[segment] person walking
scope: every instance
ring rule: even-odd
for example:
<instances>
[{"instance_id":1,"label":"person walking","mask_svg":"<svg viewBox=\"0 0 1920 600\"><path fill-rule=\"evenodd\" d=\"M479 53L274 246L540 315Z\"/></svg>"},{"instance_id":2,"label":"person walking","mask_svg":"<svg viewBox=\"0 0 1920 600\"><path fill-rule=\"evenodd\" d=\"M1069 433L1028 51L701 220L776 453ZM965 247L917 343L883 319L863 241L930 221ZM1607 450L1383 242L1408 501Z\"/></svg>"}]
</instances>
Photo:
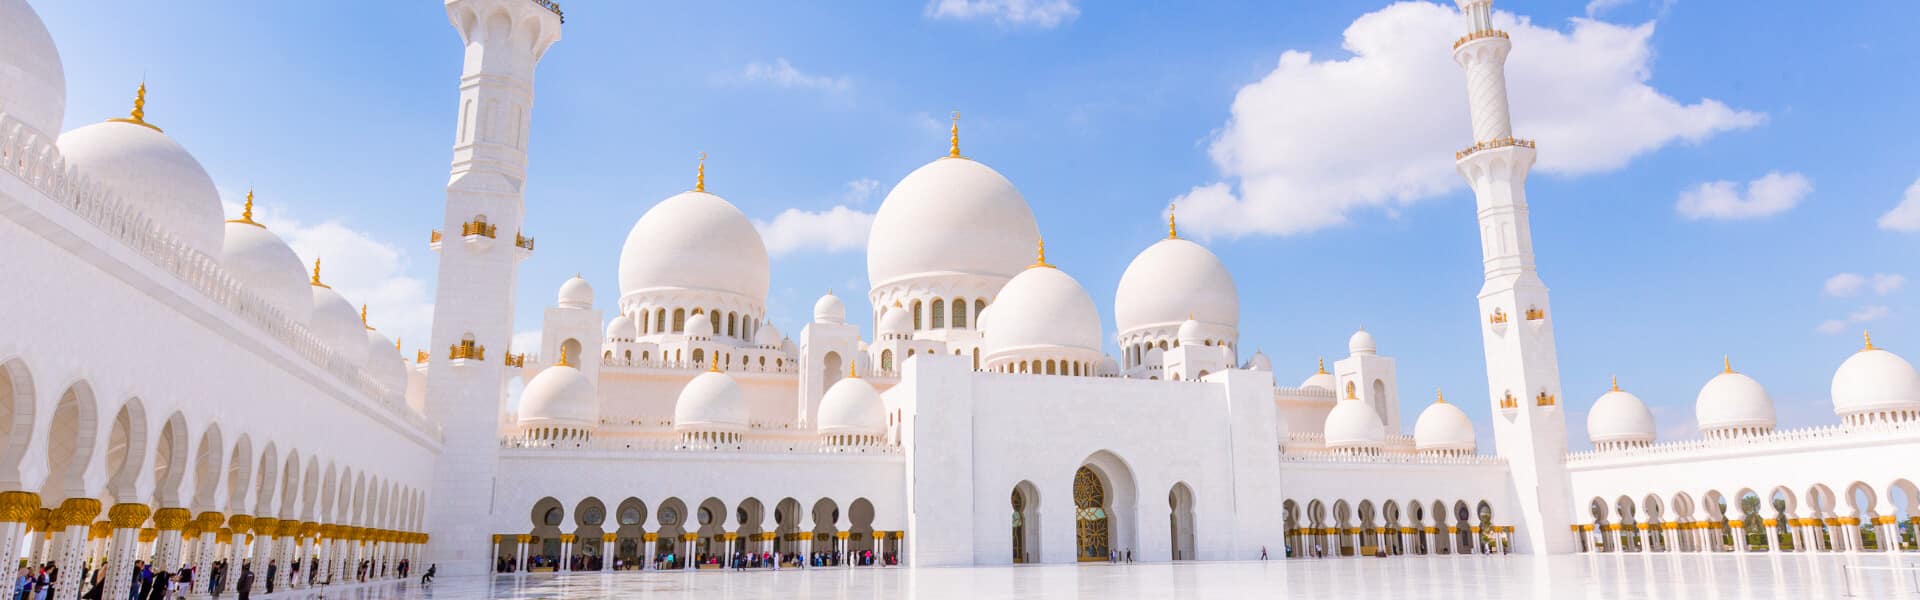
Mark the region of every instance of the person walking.
<instances>
[{"instance_id":1,"label":"person walking","mask_svg":"<svg viewBox=\"0 0 1920 600\"><path fill-rule=\"evenodd\" d=\"M243 563L240 574L236 581L236 592L239 600L250 600L251 588L254 581L254 575L249 564Z\"/></svg>"}]
</instances>

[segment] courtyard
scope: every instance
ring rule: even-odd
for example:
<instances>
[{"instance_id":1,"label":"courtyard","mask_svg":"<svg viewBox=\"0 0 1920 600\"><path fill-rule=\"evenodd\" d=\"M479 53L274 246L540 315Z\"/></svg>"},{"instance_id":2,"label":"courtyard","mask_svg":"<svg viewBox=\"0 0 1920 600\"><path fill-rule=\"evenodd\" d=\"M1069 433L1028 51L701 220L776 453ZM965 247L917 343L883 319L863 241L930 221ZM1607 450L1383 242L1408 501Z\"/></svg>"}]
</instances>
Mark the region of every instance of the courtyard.
<instances>
[{"instance_id":1,"label":"courtyard","mask_svg":"<svg viewBox=\"0 0 1920 600\"><path fill-rule=\"evenodd\" d=\"M269 596L275 598L421 599L425 598L502 600L646 598L799 599L852 598L864 599L1173 598L1428 598L1441 600L1503 598L1657 599L1662 600L1761 598L1823 599L1858 598L1920 598L1920 559L1880 554L1755 555L1631 554L1562 556L1542 559L1526 556L1456 556L1318 560L1055 565L959 568L844 568L735 572L728 571L531 574L476 578L444 578L425 588L414 582Z\"/></svg>"}]
</instances>

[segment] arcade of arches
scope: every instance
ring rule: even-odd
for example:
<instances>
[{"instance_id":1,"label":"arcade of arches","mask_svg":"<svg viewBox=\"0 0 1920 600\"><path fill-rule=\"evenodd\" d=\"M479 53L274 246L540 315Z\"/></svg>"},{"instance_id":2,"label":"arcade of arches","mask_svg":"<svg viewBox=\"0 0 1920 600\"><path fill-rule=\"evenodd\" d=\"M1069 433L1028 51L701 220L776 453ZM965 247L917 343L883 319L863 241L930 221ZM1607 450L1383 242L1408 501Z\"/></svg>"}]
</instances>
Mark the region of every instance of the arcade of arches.
<instances>
[{"instance_id":1,"label":"arcade of arches","mask_svg":"<svg viewBox=\"0 0 1920 600\"><path fill-rule=\"evenodd\" d=\"M1920 491L1911 480L1897 479L1880 488L1858 481L1835 486L1820 484L1797 490L1784 485L1761 489L1743 488L1731 494L1709 489L1697 503L1692 493L1647 494L1636 499L1625 495L1609 500L1597 497L1590 499L1584 516L1591 521L1571 526L1582 552L1846 552L1851 551L1920 552Z\"/></svg>"},{"instance_id":2,"label":"arcade of arches","mask_svg":"<svg viewBox=\"0 0 1920 600\"><path fill-rule=\"evenodd\" d=\"M1485 499L1471 505L1466 500L1444 501L1386 501L1310 500L1303 506L1297 500L1289 499L1282 504L1287 543L1282 555L1291 558L1311 558L1349 556L1436 555L1510 552L1513 526L1497 524L1491 506Z\"/></svg>"},{"instance_id":3,"label":"arcade of arches","mask_svg":"<svg viewBox=\"0 0 1920 600\"><path fill-rule=\"evenodd\" d=\"M879 566L900 563L905 531L875 529L875 505L865 498L856 498L843 509L834 499L823 498L807 504L789 496L770 505L751 497L731 505L712 497L694 503L672 496L653 506L632 496L610 506L597 497L588 497L569 506L550 496L537 501L530 511L531 526L528 531L493 535L496 572L524 571L541 572L729 568L737 559L752 567L771 567L761 559L776 554L786 561L808 561L811 566Z\"/></svg>"}]
</instances>

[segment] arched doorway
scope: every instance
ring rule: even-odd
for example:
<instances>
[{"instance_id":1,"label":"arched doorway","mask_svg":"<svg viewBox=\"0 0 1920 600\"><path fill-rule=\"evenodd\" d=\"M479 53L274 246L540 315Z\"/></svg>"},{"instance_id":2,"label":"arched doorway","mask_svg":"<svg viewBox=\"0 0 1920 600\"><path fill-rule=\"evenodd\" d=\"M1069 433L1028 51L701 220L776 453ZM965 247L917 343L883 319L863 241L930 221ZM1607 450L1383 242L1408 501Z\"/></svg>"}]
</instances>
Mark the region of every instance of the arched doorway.
<instances>
[{"instance_id":1,"label":"arched doorway","mask_svg":"<svg viewBox=\"0 0 1920 600\"><path fill-rule=\"evenodd\" d=\"M1082 466L1076 472L1073 485L1075 507L1077 561L1082 562L1102 562L1112 559L1111 514L1105 485L1090 467Z\"/></svg>"},{"instance_id":2,"label":"arched doorway","mask_svg":"<svg viewBox=\"0 0 1920 600\"><path fill-rule=\"evenodd\" d=\"M1170 510L1169 520L1171 556L1172 560L1195 560L1194 513L1194 499L1192 490L1185 483L1177 483L1169 490L1168 499Z\"/></svg>"},{"instance_id":3,"label":"arched doorway","mask_svg":"<svg viewBox=\"0 0 1920 600\"><path fill-rule=\"evenodd\" d=\"M1022 481L1012 489L1010 501L1012 510L1011 531L1011 559L1013 563L1020 564L1033 562L1032 557L1038 554L1039 546L1038 530L1040 522L1038 517L1039 501L1036 487L1030 481Z\"/></svg>"},{"instance_id":4,"label":"arched doorway","mask_svg":"<svg viewBox=\"0 0 1920 600\"><path fill-rule=\"evenodd\" d=\"M617 524L615 546L609 550L616 569L638 569L648 557L648 549L643 547L641 543L645 536L645 524L648 511L644 503L637 498L630 497L620 503L616 512Z\"/></svg>"}]
</instances>

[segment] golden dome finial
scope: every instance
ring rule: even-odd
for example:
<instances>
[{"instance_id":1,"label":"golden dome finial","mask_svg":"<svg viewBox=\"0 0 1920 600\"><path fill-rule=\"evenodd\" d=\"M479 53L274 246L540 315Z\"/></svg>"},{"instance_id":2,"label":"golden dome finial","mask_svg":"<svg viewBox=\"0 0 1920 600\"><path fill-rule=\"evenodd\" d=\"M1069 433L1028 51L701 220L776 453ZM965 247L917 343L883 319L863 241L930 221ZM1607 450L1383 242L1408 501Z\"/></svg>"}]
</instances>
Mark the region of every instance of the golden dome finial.
<instances>
[{"instance_id":1,"label":"golden dome finial","mask_svg":"<svg viewBox=\"0 0 1920 600\"><path fill-rule=\"evenodd\" d=\"M144 109L146 89L143 80L137 90L133 108L127 118L108 119L112 122L123 122L147 127L157 132L162 130L158 127L144 121Z\"/></svg>"},{"instance_id":2,"label":"golden dome finial","mask_svg":"<svg viewBox=\"0 0 1920 600\"><path fill-rule=\"evenodd\" d=\"M359 315L364 327L369 330L374 330L374 328L369 324L367 314L367 305L363 303L361 307Z\"/></svg>"},{"instance_id":3,"label":"golden dome finial","mask_svg":"<svg viewBox=\"0 0 1920 600\"><path fill-rule=\"evenodd\" d=\"M949 158L964 158L960 150L957 124L961 114L957 110L952 113L952 124L950 128L950 140Z\"/></svg>"},{"instance_id":4,"label":"golden dome finial","mask_svg":"<svg viewBox=\"0 0 1920 600\"><path fill-rule=\"evenodd\" d=\"M709 367L708 372L719 372L718 363L718 356L714 354L709 354L708 357Z\"/></svg>"},{"instance_id":5,"label":"golden dome finial","mask_svg":"<svg viewBox=\"0 0 1920 600\"><path fill-rule=\"evenodd\" d=\"M1436 404L1445 404L1447 403L1444 397L1443 391L1440 388L1436 388Z\"/></svg>"},{"instance_id":6,"label":"golden dome finial","mask_svg":"<svg viewBox=\"0 0 1920 600\"><path fill-rule=\"evenodd\" d=\"M696 186L693 191L700 192L705 192L704 177L704 162L707 156L705 152L701 152L699 156L699 164L697 173Z\"/></svg>"},{"instance_id":7,"label":"golden dome finial","mask_svg":"<svg viewBox=\"0 0 1920 600\"><path fill-rule=\"evenodd\" d=\"M1329 373L1325 370L1324 363L1324 358L1320 357L1318 360L1318 365L1317 374L1325 374Z\"/></svg>"},{"instance_id":8,"label":"golden dome finial","mask_svg":"<svg viewBox=\"0 0 1920 600\"><path fill-rule=\"evenodd\" d=\"M858 378L857 367L857 362L853 361L849 361L848 376L850 378Z\"/></svg>"},{"instance_id":9,"label":"golden dome finial","mask_svg":"<svg viewBox=\"0 0 1920 600\"><path fill-rule=\"evenodd\" d=\"M315 258L311 282L311 286L328 288L331 287L321 282L321 259Z\"/></svg>"},{"instance_id":10,"label":"golden dome finial","mask_svg":"<svg viewBox=\"0 0 1920 600\"><path fill-rule=\"evenodd\" d=\"M1028 268L1038 268L1042 267L1049 268L1054 267L1046 261L1046 256L1044 238L1042 237L1037 240L1037 253L1036 262Z\"/></svg>"},{"instance_id":11,"label":"golden dome finial","mask_svg":"<svg viewBox=\"0 0 1920 600\"><path fill-rule=\"evenodd\" d=\"M395 350L397 351L401 350L401 343L403 339L402 337L396 337L395 344Z\"/></svg>"},{"instance_id":12,"label":"golden dome finial","mask_svg":"<svg viewBox=\"0 0 1920 600\"><path fill-rule=\"evenodd\" d=\"M560 349L560 356L555 366L574 366L570 360L569 353L567 347L563 345Z\"/></svg>"},{"instance_id":13,"label":"golden dome finial","mask_svg":"<svg viewBox=\"0 0 1920 600\"><path fill-rule=\"evenodd\" d=\"M1613 375L1611 379L1611 390L1609 391L1617 392L1621 391L1618 385L1617 375Z\"/></svg>"},{"instance_id":14,"label":"golden dome finial","mask_svg":"<svg viewBox=\"0 0 1920 600\"><path fill-rule=\"evenodd\" d=\"M265 226L253 220L254 191L250 188L247 194L244 202L242 215L236 219L231 219L226 222L230 223L240 223L263 228Z\"/></svg>"},{"instance_id":15,"label":"golden dome finial","mask_svg":"<svg viewBox=\"0 0 1920 600\"><path fill-rule=\"evenodd\" d=\"M1177 233L1176 212L1176 203L1169 203L1167 216L1168 220L1168 239L1178 239Z\"/></svg>"},{"instance_id":16,"label":"golden dome finial","mask_svg":"<svg viewBox=\"0 0 1920 600\"><path fill-rule=\"evenodd\" d=\"M1862 351L1870 351L1876 349L1872 343L1869 331L1863 330L1864 346Z\"/></svg>"},{"instance_id":17,"label":"golden dome finial","mask_svg":"<svg viewBox=\"0 0 1920 600\"><path fill-rule=\"evenodd\" d=\"M1731 368L1730 361L1730 355L1723 355L1723 365L1724 369L1723 373L1728 374L1736 373L1736 371Z\"/></svg>"}]
</instances>

